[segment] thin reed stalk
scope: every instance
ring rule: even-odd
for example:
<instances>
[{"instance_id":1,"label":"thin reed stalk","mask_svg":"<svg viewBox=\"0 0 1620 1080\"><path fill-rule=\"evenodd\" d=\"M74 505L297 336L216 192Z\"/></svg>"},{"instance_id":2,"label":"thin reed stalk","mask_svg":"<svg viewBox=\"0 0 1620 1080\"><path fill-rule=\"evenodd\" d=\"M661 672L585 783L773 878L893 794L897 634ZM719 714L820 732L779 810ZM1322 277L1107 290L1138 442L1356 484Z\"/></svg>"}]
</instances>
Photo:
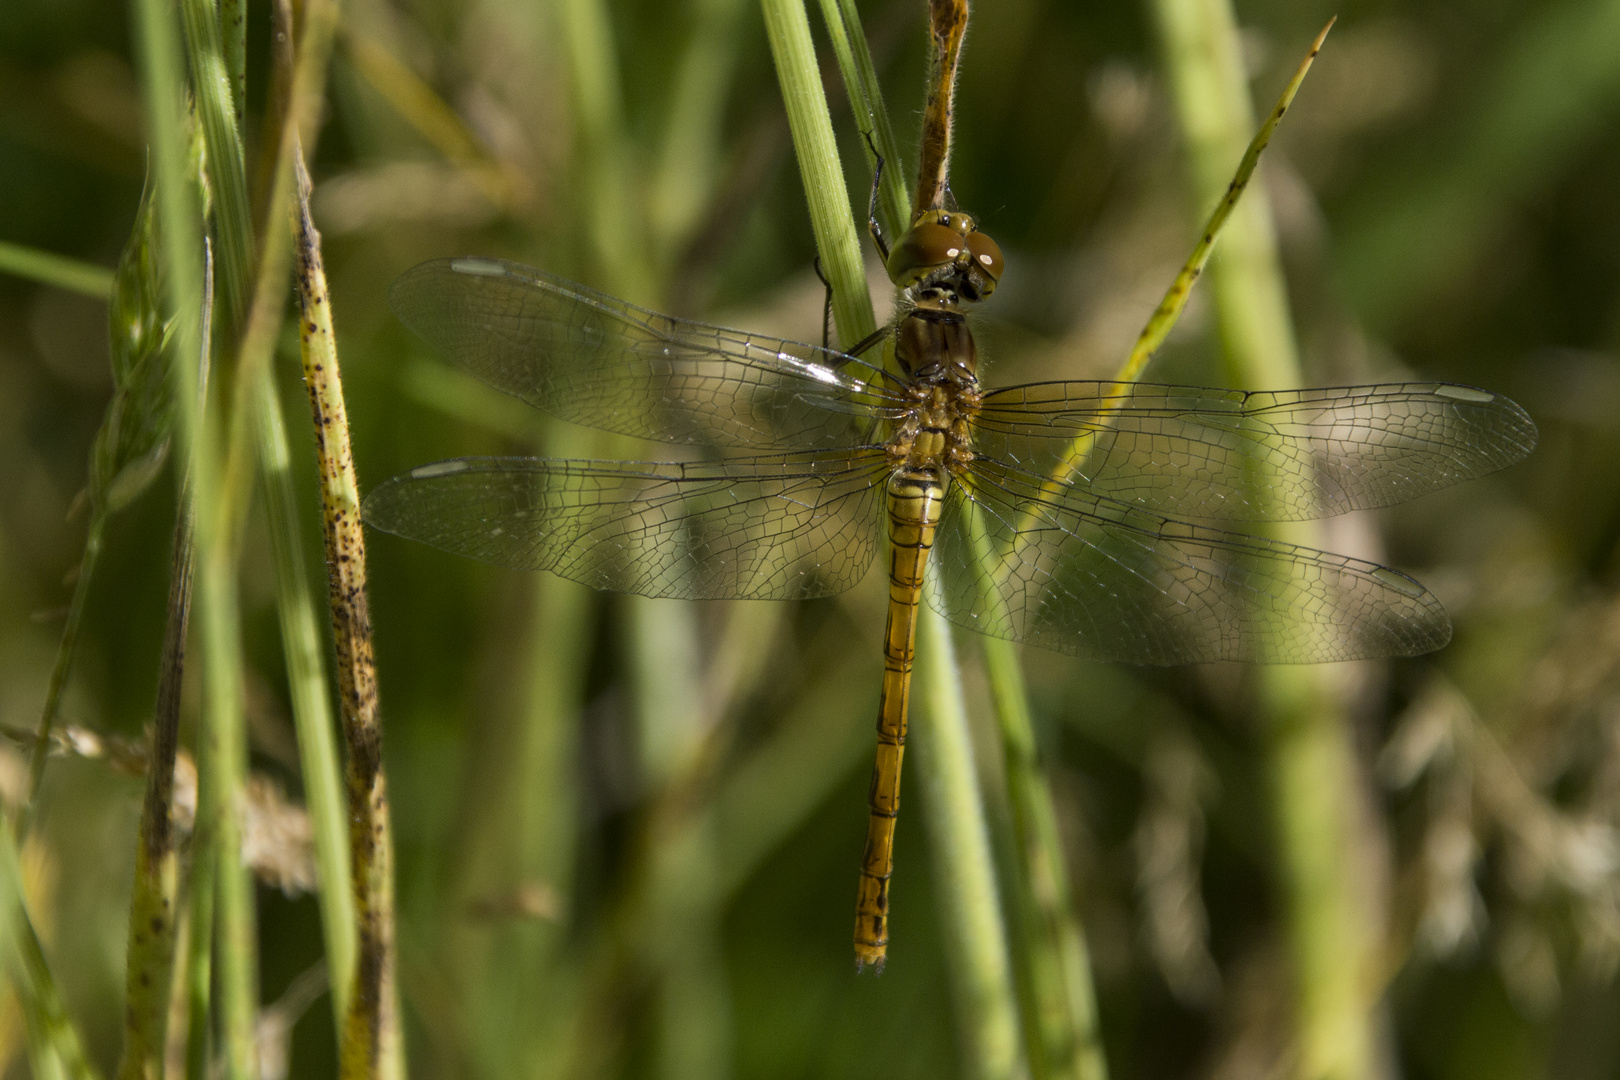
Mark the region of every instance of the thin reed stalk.
<instances>
[{"instance_id":1,"label":"thin reed stalk","mask_svg":"<svg viewBox=\"0 0 1620 1080\"><path fill-rule=\"evenodd\" d=\"M1103 1054L1089 952L1075 912L1052 793L1038 756L1030 706L1014 643L1002 638L979 638L1002 741L1005 775L1015 837L1016 893L1022 906L1021 923L1031 982L1033 1020L1040 1036L1040 1064L1046 1075L1077 1080L1107 1080L1107 1064Z\"/></svg>"},{"instance_id":2,"label":"thin reed stalk","mask_svg":"<svg viewBox=\"0 0 1620 1080\"><path fill-rule=\"evenodd\" d=\"M198 834L213 869L213 934L221 1061L227 1080L250 1080L257 1072L255 1027L259 1003L253 881L241 858L247 760L235 531L225 509L244 495L221 469L222 450L217 409L206 409L189 431L192 451L191 469L200 513L197 520L198 614L203 643L204 714L198 733ZM233 354L249 290L252 243L237 106L216 9L205 0L185 0L181 5L189 67L194 77L193 98L204 140L219 255L216 271L222 297L222 354ZM226 365L215 384L228 385L240 374ZM164 216L162 233L167 239L169 220Z\"/></svg>"},{"instance_id":3,"label":"thin reed stalk","mask_svg":"<svg viewBox=\"0 0 1620 1080\"><path fill-rule=\"evenodd\" d=\"M200 940L194 951L193 975L199 996L208 994L207 951L210 940L218 944L218 963L212 974L220 989L221 1033L225 1075L232 1080L253 1076L257 985L252 910L252 884L240 858L242 788L245 766L239 624L234 555L211 508L197 516L198 613L203 648L204 708L199 734L199 801L194 863L194 891L213 918L193 919ZM178 33L170 10L153 0L140 0L138 20L142 36L143 73L169 302L174 313L177 355L198 355L194 308L202 294L200 209L186 167L188 148L181 117L186 99ZM219 506L219 454L216 422L197 405L197 373L187 363L177 363L175 399L198 507ZM186 4L202 98L213 98L203 125L229 144L237 139L228 99L217 100L218 91L228 92L212 10L200 11L196 2ZM208 155L216 182L233 171L217 149ZM207 1010L191 1017L195 1044L206 1043ZM245 221L245 196L236 212ZM206 1061L191 1065L206 1072Z\"/></svg>"},{"instance_id":4,"label":"thin reed stalk","mask_svg":"<svg viewBox=\"0 0 1620 1080\"><path fill-rule=\"evenodd\" d=\"M1295 1019L1300 1076L1314 1080L1360 1080L1372 1070L1374 1035L1372 1023L1373 956L1370 921L1358 902L1354 749L1342 707L1314 667L1262 667L1258 673L1258 706L1265 726L1272 815L1277 838L1295 984ZM1230 0L1155 0L1154 8L1177 112L1186 136L1194 191L1201 204L1219 199L1233 161L1240 156L1254 117ZM1229 380L1238 388L1291 388L1303 382L1269 206L1260 190L1232 210L1221 255L1210 275ZM1289 542L1312 544L1316 529L1308 524L1285 527Z\"/></svg>"},{"instance_id":5,"label":"thin reed stalk","mask_svg":"<svg viewBox=\"0 0 1620 1080\"><path fill-rule=\"evenodd\" d=\"M203 830L209 827L205 818L199 816L192 838L188 914L189 936L185 942L186 952L181 961L184 973L184 1010L187 1021L187 1035L184 1055L186 1080L210 1080L214 1071L211 1066L213 1042L210 1018L212 998L212 947L213 943L216 853Z\"/></svg>"},{"instance_id":6,"label":"thin reed stalk","mask_svg":"<svg viewBox=\"0 0 1620 1080\"><path fill-rule=\"evenodd\" d=\"M949 184L950 143L954 121L954 92L961 45L965 35L969 14L968 0L929 0L930 59L916 190L913 206L913 214L943 207Z\"/></svg>"},{"instance_id":7,"label":"thin reed stalk","mask_svg":"<svg viewBox=\"0 0 1620 1080\"><path fill-rule=\"evenodd\" d=\"M294 165L298 188L297 241L301 357L315 425L323 525L342 725L347 751L345 777L357 936L356 965L342 1037L340 1073L346 1080L392 1080L405 1074L396 982L393 851L381 747L381 727L366 586L365 543L328 291L321 258L320 239L309 213L309 182L299 149L294 145Z\"/></svg>"},{"instance_id":8,"label":"thin reed stalk","mask_svg":"<svg viewBox=\"0 0 1620 1080\"><path fill-rule=\"evenodd\" d=\"M933 602L920 611L917 671L924 708L919 712L914 752L925 797L923 818L929 830L934 867L946 930L947 952L954 974L958 1019L970 1052L969 1074L981 1080L1008 1080L1029 1075L1014 987L988 829L980 794L968 721L950 627Z\"/></svg>"},{"instance_id":9,"label":"thin reed stalk","mask_svg":"<svg viewBox=\"0 0 1620 1080\"><path fill-rule=\"evenodd\" d=\"M338 16L338 0L311 0L305 5L302 32L294 42L291 11L284 2L275 5L280 44L275 61L288 90L276 136L275 163L260 236L257 266L242 262L229 268L231 275L243 283L237 292L244 298L252 281L251 308L236 312L242 323L224 474L226 503L221 510L230 537L238 536L246 517L256 434L261 442L271 431L255 423L264 407L253 400L271 384L265 379L284 318L291 256L291 233L282 226L295 201L293 151L302 138L313 145ZM249 237L221 247L243 258L254 249ZM220 233L248 226L246 216L219 219ZM272 517L271 527L297 534L295 521ZM222 180L239 179L245 175L241 169L220 176ZM281 587L308 590L303 578ZM247 202L246 188L233 201Z\"/></svg>"},{"instance_id":10,"label":"thin reed stalk","mask_svg":"<svg viewBox=\"0 0 1620 1080\"><path fill-rule=\"evenodd\" d=\"M175 526L171 542L170 588L157 694L147 766L147 781L139 830L130 912L126 974L125 1039L119 1070L120 1080L155 1080L163 1074L179 911L179 853L175 833L175 769L179 751L180 713L193 584L195 510L189 478L182 469ZM205 267L197 363L200 400L206 400L207 375L210 365L212 307L211 268Z\"/></svg>"},{"instance_id":11,"label":"thin reed stalk","mask_svg":"<svg viewBox=\"0 0 1620 1080\"><path fill-rule=\"evenodd\" d=\"M260 376L266 383L258 393L261 472L272 553L276 569L277 605L302 773L305 803L313 834L326 958L335 1021L341 1031L355 968L356 932L341 765L334 741L334 727L326 668L326 645L308 583L309 579L300 539L299 519L281 403L267 371Z\"/></svg>"},{"instance_id":12,"label":"thin reed stalk","mask_svg":"<svg viewBox=\"0 0 1620 1080\"><path fill-rule=\"evenodd\" d=\"M157 1080L162 1076L178 915L179 861L174 828L174 773L179 741L180 697L191 602L193 512L189 491L183 488L172 541L171 576L159 687L147 767L147 783L141 818L131 905L127 960L124 1045L118 1074L121 1080Z\"/></svg>"}]
</instances>

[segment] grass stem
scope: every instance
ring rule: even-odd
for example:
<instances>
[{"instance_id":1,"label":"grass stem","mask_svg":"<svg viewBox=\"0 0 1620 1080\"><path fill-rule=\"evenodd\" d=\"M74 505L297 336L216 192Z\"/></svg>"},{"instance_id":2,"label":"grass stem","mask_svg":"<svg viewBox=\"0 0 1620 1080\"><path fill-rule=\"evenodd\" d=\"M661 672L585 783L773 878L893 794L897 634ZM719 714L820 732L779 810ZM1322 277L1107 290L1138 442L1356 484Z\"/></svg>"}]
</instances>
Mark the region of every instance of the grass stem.
<instances>
[{"instance_id":1,"label":"grass stem","mask_svg":"<svg viewBox=\"0 0 1620 1080\"><path fill-rule=\"evenodd\" d=\"M309 179L295 145L294 164L298 194L296 254L302 322L300 329L301 356L315 427L323 527L342 728L348 752L345 773L357 938L355 970L342 1035L340 1074L347 1080L393 1079L404 1075L403 1041L398 1012L393 881L393 850L381 746L381 727L366 582L365 542L329 297L318 238L309 210Z\"/></svg>"},{"instance_id":2,"label":"grass stem","mask_svg":"<svg viewBox=\"0 0 1620 1080\"><path fill-rule=\"evenodd\" d=\"M1344 712L1315 668L1265 667L1258 670L1258 704L1265 723L1272 816L1278 842L1297 1002L1295 1020L1301 1076L1313 1080L1361 1080L1371 1067L1374 1041L1371 994L1373 967L1369 920L1357 905L1355 758ZM1228 171L1241 154L1248 166L1255 154L1242 151L1254 121L1237 29L1229 0L1156 0L1154 6L1176 107L1187 140L1194 193L1201 204L1220 200ZM1303 382L1269 206L1261 190L1231 210L1221 259L1211 265L1211 281L1229 380L1238 388L1291 388ZM1313 545L1313 525L1276 527L1291 542Z\"/></svg>"},{"instance_id":3,"label":"grass stem","mask_svg":"<svg viewBox=\"0 0 1620 1080\"><path fill-rule=\"evenodd\" d=\"M769 42L783 96L822 269L833 289L833 311L840 341L847 345L863 340L877 328L867 287L857 234L803 0L761 0Z\"/></svg>"},{"instance_id":4,"label":"grass stem","mask_svg":"<svg viewBox=\"0 0 1620 1080\"><path fill-rule=\"evenodd\" d=\"M925 798L923 817L930 833L934 871L944 914L948 956L952 963L959 1019L971 1054L969 1074L982 1080L1007 1080L1028 1075L1010 964L1006 929L999 897L989 835L980 794L969 727L950 627L931 602L920 611L917 674L924 708L919 712L914 750Z\"/></svg>"},{"instance_id":5,"label":"grass stem","mask_svg":"<svg viewBox=\"0 0 1620 1080\"><path fill-rule=\"evenodd\" d=\"M260 375L264 383L257 397L261 413L258 426L266 512L276 573L277 605L303 781L305 803L312 825L327 966L330 976L332 1005L340 1031L355 966L356 933L340 760L336 747L326 667L326 645L311 592L300 538L301 532L282 408L267 370Z\"/></svg>"},{"instance_id":6,"label":"grass stem","mask_svg":"<svg viewBox=\"0 0 1620 1080\"><path fill-rule=\"evenodd\" d=\"M1108 1073L1102 1047L1088 950L1074 908L1051 789L1039 761L1027 692L1014 643L1000 637L980 638L1001 736L1019 874L1016 892L1023 907L1022 920L1033 992L1034 1021L1041 1040L1041 1057L1046 1075L1067 1080L1106 1080Z\"/></svg>"},{"instance_id":7,"label":"grass stem","mask_svg":"<svg viewBox=\"0 0 1620 1080\"><path fill-rule=\"evenodd\" d=\"M126 985L125 1040L118 1074L121 1080L159 1080L163 1072L171 978L175 957L179 894L179 857L174 828L175 768L179 745L180 707L192 591L194 514L189 486L183 483L173 536L167 617L138 843L129 924Z\"/></svg>"}]
</instances>

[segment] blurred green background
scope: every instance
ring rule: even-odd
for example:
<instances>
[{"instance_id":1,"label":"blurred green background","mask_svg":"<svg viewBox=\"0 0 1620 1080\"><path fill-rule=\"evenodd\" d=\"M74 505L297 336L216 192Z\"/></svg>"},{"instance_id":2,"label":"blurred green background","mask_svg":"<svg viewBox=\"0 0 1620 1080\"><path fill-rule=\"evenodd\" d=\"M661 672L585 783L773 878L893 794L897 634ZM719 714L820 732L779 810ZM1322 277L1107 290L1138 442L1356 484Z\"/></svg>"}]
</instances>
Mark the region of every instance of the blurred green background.
<instances>
[{"instance_id":1,"label":"blurred green background","mask_svg":"<svg viewBox=\"0 0 1620 1080\"><path fill-rule=\"evenodd\" d=\"M1620 7L1612 0L1268 1L1237 4L1259 109L1269 104L1328 15L1341 19L1259 173L1274 206L1308 381L1321 385L1419 378L1469 382L1516 397L1541 425L1542 444L1528 464L1405 507L1328 522L1326 547L1408 569L1442 596L1457 623L1454 644L1432 657L1338 668L1359 755L1355 900L1377 931L1377 1075L1422 1078L1597 1078L1620 1070L1620 728L1620 607L1615 550L1620 534ZM946 1077L964 1075L924 834L916 812L900 817L891 963L881 978L855 977L848 944L879 675L883 580L874 572L849 596L795 604L638 602L497 570L372 533L371 586L398 854L400 979L416 1076ZM524 260L664 310L813 341L821 332L813 242L759 11L745 0L349 0L313 174L362 486L431 460L474 453L589 452L589 436L559 430L439 363L387 311L387 284L420 259L472 252ZM1291 1075L1292 996L1252 679L1242 668L1134 669L1022 654L1093 967L1111 1075L1232 1080ZM959 83L953 192L1007 253L1007 275L980 322L990 384L1110 375L1181 262L1208 207L1195 206L1145 6L999 0L974 12ZM110 389L104 303L0 275L0 726L30 730L37 719L85 524L72 510ZM143 184L145 140L125 7L113 0L7 0L0 8L0 238L112 267L128 235ZM95 1062L110 1071L118 1053L127 906L141 783L102 756L53 760L39 830L24 853L32 913ZM139 738L153 708L167 578L173 485L160 483L112 524L63 715L94 732ZM255 525L242 558L253 768L299 795L268 544ZM861 8L902 145L914 147L926 60L922 3L879 0ZM264 885L258 893L263 1001L280 1002L322 952L315 900ZM1216 379L1210 304L1200 291L1149 378L1205 383ZM1010 830L980 659L969 634L958 637L996 840ZM309 564L319 566L309 426L290 337L277 366L301 465ZM331 1012L321 1001L291 1029L289 1076L334 1075ZM268 65L268 5L249 4L249 175ZM854 204L864 208L868 179L829 52L825 68ZM0 1005L4 1075L26 1076L22 1026L11 999ZM0 785L14 799L24 766L5 750Z\"/></svg>"}]
</instances>

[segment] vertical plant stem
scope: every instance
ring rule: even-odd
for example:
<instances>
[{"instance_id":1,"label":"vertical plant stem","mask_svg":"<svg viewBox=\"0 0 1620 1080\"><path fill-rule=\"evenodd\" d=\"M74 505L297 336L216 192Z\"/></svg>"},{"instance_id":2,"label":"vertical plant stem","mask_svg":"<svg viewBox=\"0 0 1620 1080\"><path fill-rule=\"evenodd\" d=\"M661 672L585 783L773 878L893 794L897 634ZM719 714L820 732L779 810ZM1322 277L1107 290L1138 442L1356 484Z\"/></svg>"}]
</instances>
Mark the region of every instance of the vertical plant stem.
<instances>
[{"instance_id":1,"label":"vertical plant stem","mask_svg":"<svg viewBox=\"0 0 1620 1080\"><path fill-rule=\"evenodd\" d=\"M192 469L200 512L198 519L199 618L204 650L205 711L199 734L199 822L208 818L202 833L211 846L214 875L213 920L222 1060L227 1080L247 1080L256 1074L257 965L253 883L241 857L243 803L247 763L234 535L228 508L246 497L246 482L221 483L221 449L215 425L206 411L192 432ZM206 0L182 0L181 9L195 91L194 99L206 146L219 249L218 274L224 301L224 342L237 340L250 288L252 241L238 112L240 106L216 8ZM219 382L227 386L236 372L225 371ZM235 426L244 422L239 410L229 418Z\"/></svg>"},{"instance_id":2,"label":"vertical plant stem","mask_svg":"<svg viewBox=\"0 0 1620 1080\"><path fill-rule=\"evenodd\" d=\"M212 822L212 829L204 834L212 858L214 877L214 936L217 963L215 973L224 1071L228 1080L252 1080L256 1075L257 964L252 877L241 857L247 763L239 633L240 624L235 563L232 550L218 541L218 530L199 530L199 614L204 653L204 712L198 736L198 817ZM199 506L208 506L201 497L204 485L198 484ZM198 521L213 516L204 512Z\"/></svg>"},{"instance_id":3,"label":"vertical plant stem","mask_svg":"<svg viewBox=\"0 0 1620 1080\"><path fill-rule=\"evenodd\" d=\"M239 494L248 490L256 431L262 443L263 429L257 422L264 408L252 399L268 384L261 374L269 368L285 310L288 272L291 258L291 233L281 226L294 201L293 147L306 137L312 146L338 17L338 0L308 0L296 51L292 43L291 9L285 4L276 4L277 26L283 46L276 51L276 63L288 86L286 107L282 113L275 164L256 269L244 263L233 271L245 282L252 276L253 292L240 339L238 377L234 388L223 481L227 500L222 510L230 537L238 535L246 514L247 499ZM244 256L253 248L250 240L241 240L230 247ZM220 219L222 235L232 226L230 219ZM247 227L245 217L235 227Z\"/></svg>"},{"instance_id":4,"label":"vertical plant stem","mask_svg":"<svg viewBox=\"0 0 1620 1080\"><path fill-rule=\"evenodd\" d=\"M122 1080L154 1080L163 1074L167 1042L166 1025L173 997L170 982L174 965L179 911L179 857L174 828L175 772L179 752L180 712L190 620L194 562L195 507L189 473L182 468L171 548L171 575L165 631L133 885L127 962L125 1043L119 1074ZM197 405L205 403L211 362L213 299L211 258L205 244L202 300L197 339Z\"/></svg>"},{"instance_id":5,"label":"vertical plant stem","mask_svg":"<svg viewBox=\"0 0 1620 1080\"><path fill-rule=\"evenodd\" d=\"M971 1055L970 1075L983 1080L1005 1080L1028 1075L1010 966L1006 930L997 889L989 836L979 791L969 727L948 623L930 602L920 610L917 671L923 703L914 750L925 795L924 818L930 833L935 872L944 913L948 955L954 971L959 1019Z\"/></svg>"},{"instance_id":6,"label":"vertical plant stem","mask_svg":"<svg viewBox=\"0 0 1620 1080\"><path fill-rule=\"evenodd\" d=\"M184 965L186 982L187 1040L185 1055L186 1080L207 1080L211 1077L212 1027L210 1020L212 993L212 950L214 919L214 869L216 861L212 843L203 831L207 823L199 815L197 831L193 832L192 847L189 916L190 935Z\"/></svg>"},{"instance_id":7,"label":"vertical plant stem","mask_svg":"<svg viewBox=\"0 0 1620 1080\"><path fill-rule=\"evenodd\" d=\"M246 85L246 43L247 31L246 22L247 0L218 0L219 20L221 35L223 66L231 88L234 107L233 116L239 129L244 117Z\"/></svg>"},{"instance_id":8,"label":"vertical plant stem","mask_svg":"<svg viewBox=\"0 0 1620 1080\"><path fill-rule=\"evenodd\" d=\"M263 370L258 398L261 464L272 551L276 567L277 605L302 771L305 800L313 832L323 932L335 1019L341 1031L355 965L356 933L341 771L334 739L324 646L299 537L299 520L282 409L268 370Z\"/></svg>"},{"instance_id":9,"label":"vertical plant stem","mask_svg":"<svg viewBox=\"0 0 1620 1080\"><path fill-rule=\"evenodd\" d=\"M162 1075L178 912L179 859L174 832L174 776L179 740L180 703L191 598L193 509L188 485L183 483L172 543L171 577L158 692L137 851L128 941L124 1045L119 1072L120 1080L158 1080Z\"/></svg>"},{"instance_id":10,"label":"vertical plant stem","mask_svg":"<svg viewBox=\"0 0 1620 1080\"><path fill-rule=\"evenodd\" d=\"M1358 905L1356 875L1354 753L1343 711L1313 668L1267 667L1259 671L1259 697L1266 727L1273 816L1279 844L1296 991L1300 1076L1313 1080L1357 1080L1368 1075L1373 1055L1371 923ZM1197 199L1206 206L1217 200L1254 124L1230 0L1155 0L1154 5L1177 109L1188 141L1190 165ZM1232 211L1220 258L1210 274L1230 380L1240 388L1289 388L1302 382L1268 203L1257 191ZM1311 544L1311 527L1290 528L1288 541Z\"/></svg>"},{"instance_id":11,"label":"vertical plant stem","mask_svg":"<svg viewBox=\"0 0 1620 1080\"><path fill-rule=\"evenodd\" d=\"M309 180L295 147L294 165L298 183L297 248L299 291L303 319L300 329L301 353L316 433L322 512L342 724L348 751L345 778L349 817L354 897L358 930L357 964L342 1037L341 1074L346 1080L403 1077L404 1063L397 997L393 895L393 855L382 753L380 720L367 596L364 539L329 299L317 234L308 210Z\"/></svg>"},{"instance_id":12,"label":"vertical plant stem","mask_svg":"<svg viewBox=\"0 0 1620 1080\"><path fill-rule=\"evenodd\" d=\"M833 290L833 311L840 339L846 346L864 339L877 328L861 260L859 243L803 0L761 0L767 33L782 92L822 268Z\"/></svg>"},{"instance_id":13,"label":"vertical plant stem","mask_svg":"<svg viewBox=\"0 0 1620 1080\"><path fill-rule=\"evenodd\" d=\"M1051 790L1038 759L1034 730L1024 682L1014 645L1003 638L984 637L980 639L1001 734L1008 792L1011 805L1020 879L1016 892L1024 908L1022 919L1034 999L1034 1018L1041 1040L1041 1057L1048 1076L1077 1080L1107 1080L1107 1065L1102 1049L1088 949L1075 914Z\"/></svg>"},{"instance_id":14,"label":"vertical plant stem","mask_svg":"<svg viewBox=\"0 0 1620 1080\"><path fill-rule=\"evenodd\" d=\"M212 192L219 244L219 279L225 303L222 340L235 341L248 297L247 273L252 261L252 235L244 169L243 146L237 113L241 105L234 86L235 80L226 56L218 12L210 0L181 0L180 7L185 26L187 52L195 87L194 100L207 147L207 165Z\"/></svg>"},{"instance_id":15,"label":"vertical plant stem","mask_svg":"<svg viewBox=\"0 0 1620 1080\"><path fill-rule=\"evenodd\" d=\"M904 162L884 102L867 41L853 0L821 0L823 20L838 60L870 169L876 170L878 155L883 159L883 173L879 180L878 218L891 243L909 227L911 219L910 193L906 184Z\"/></svg>"},{"instance_id":16,"label":"vertical plant stem","mask_svg":"<svg viewBox=\"0 0 1620 1080\"><path fill-rule=\"evenodd\" d=\"M239 781L243 766L241 681L234 568L229 548L223 546L213 508L219 504L217 436L197 402L197 373L190 363L172 364L178 386L175 395L199 513L197 520L198 601L206 692L199 759L199 827L210 842L198 846L199 862L213 873L213 881L193 883L199 893L218 892L220 957L219 971L227 1076L234 1080L251 1076L257 981L252 948L251 886L240 858ZM187 169L188 150L182 122L185 94L180 61L180 39L169 8L159 0L138 0L142 72L158 198L160 232L179 357L199 355L195 311L201 296L202 251L199 207ZM205 953L209 939L207 919L193 925ZM205 1013L193 1015L193 1026L206 1029Z\"/></svg>"}]
</instances>

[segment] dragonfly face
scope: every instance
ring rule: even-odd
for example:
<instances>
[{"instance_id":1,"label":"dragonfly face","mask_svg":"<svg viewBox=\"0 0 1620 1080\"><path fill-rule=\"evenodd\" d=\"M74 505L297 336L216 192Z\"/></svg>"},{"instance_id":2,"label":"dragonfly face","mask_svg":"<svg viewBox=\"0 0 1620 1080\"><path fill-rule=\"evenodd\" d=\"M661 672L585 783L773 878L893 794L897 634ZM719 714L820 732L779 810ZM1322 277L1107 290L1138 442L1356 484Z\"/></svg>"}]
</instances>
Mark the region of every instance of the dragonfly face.
<instances>
[{"instance_id":1,"label":"dragonfly face","mask_svg":"<svg viewBox=\"0 0 1620 1080\"><path fill-rule=\"evenodd\" d=\"M890 368L822 348L657 314L527 266L476 258L430 262L405 273L389 294L400 319L472 374L562 420L687 447L683 461L607 462L506 457L464 458L420 467L373 489L363 507L371 526L503 566L549 570L594 587L657 597L791 599L850 589L886 550L890 600L871 815L861 878L856 946L860 962L881 964L886 949L888 884L918 603L925 597L950 620L978 631L1092 659L1157 665L1234 659L1294 663L1419 654L1446 644L1451 624L1422 584L1388 567L1227 530L1227 523L1302 520L1397 503L1515 463L1532 450L1536 427L1513 401L1470 387L1432 382L1263 393L1110 382L1048 382L981 391L964 307L990 295L1002 270L1000 251L964 214L926 214L889 256L889 270L902 289L903 313L885 346Z\"/></svg>"},{"instance_id":2,"label":"dragonfly face","mask_svg":"<svg viewBox=\"0 0 1620 1080\"><path fill-rule=\"evenodd\" d=\"M890 280L914 302L955 307L978 302L991 295L1004 269L1003 258L998 245L986 234L979 231L973 218L957 211L931 210L920 216L889 253L886 267Z\"/></svg>"}]
</instances>

